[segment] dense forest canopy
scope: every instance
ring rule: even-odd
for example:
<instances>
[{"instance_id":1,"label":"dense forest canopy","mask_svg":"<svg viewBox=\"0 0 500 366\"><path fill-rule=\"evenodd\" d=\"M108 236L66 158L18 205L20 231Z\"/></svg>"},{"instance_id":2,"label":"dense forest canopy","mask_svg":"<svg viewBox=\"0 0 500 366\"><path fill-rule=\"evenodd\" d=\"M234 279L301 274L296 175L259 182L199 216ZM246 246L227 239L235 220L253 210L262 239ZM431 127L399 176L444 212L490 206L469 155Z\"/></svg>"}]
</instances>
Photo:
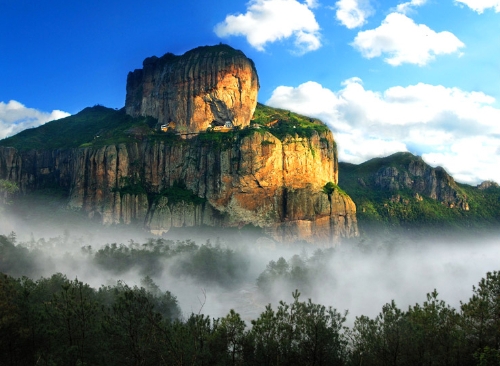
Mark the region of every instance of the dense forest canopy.
<instances>
[{"instance_id":1,"label":"dense forest canopy","mask_svg":"<svg viewBox=\"0 0 500 366\"><path fill-rule=\"evenodd\" d=\"M259 315L246 322L238 312L231 310L226 316L214 318L203 314L204 298L199 307L188 314L182 313L175 294L160 289L151 276L162 270L159 261L173 257L180 264L169 269L178 276L190 276L201 284L217 283L226 288L236 286L250 269L248 261L240 252L212 243L199 245L192 241L170 241L162 239L151 239L141 244L131 240L128 245L112 243L98 249L83 245L81 252L98 266L119 277L134 262L143 278L138 286L130 286L122 281L95 288L77 279L72 280L60 273L35 279L24 276L22 272L37 276L36 258L43 243L17 243L16 234L0 235L0 303L0 358L5 365L175 365L453 365L497 365L500 360L500 272L488 272L472 290L472 296L457 309L445 303L435 290L422 302L402 310L394 301L387 302L376 317L358 315L350 328L345 324L348 313L304 299L297 290L293 290L291 302L280 301L277 306L268 305ZM299 255L270 261L255 281L260 292L270 291L277 282L280 287L304 289L306 293L312 282L324 275L325 258L336 255L334 250L318 251L311 256ZM42 242L62 240L66 238L57 238ZM323 277L323 281L333 280Z\"/></svg>"}]
</instances>

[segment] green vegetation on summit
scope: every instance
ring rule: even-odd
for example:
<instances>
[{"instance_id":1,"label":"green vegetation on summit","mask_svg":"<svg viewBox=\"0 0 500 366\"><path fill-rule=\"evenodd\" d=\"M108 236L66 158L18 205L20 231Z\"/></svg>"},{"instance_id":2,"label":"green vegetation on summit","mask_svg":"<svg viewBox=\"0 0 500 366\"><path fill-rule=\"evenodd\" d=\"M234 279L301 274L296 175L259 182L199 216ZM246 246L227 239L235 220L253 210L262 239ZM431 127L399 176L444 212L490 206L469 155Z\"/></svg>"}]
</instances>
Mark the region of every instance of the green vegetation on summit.
<instances>
[{"instance_id":1,"label":"green vegetation on summit","mask_svg":"<svg viewBox=\"0 0 500 366\"><path fill-rule=\"evenodd\" d=\"M311 137L314 131L320 133L330 131L324 123L317 119L315 119L282 109L274 108L258 103L253 117L252 122L259 124L262 128L269 129L267 130L282 141L287 136L293 136L296 134L300 137ZM273 123L275 121L274 125L267 127L269 125Z\"/></svg>"},{"instance_id":2,"label":"green vegetation on summit","mask_svg":"<svg viewBox=\"0 0 500 366\"><path fill-rule=\"evenodd\" d=\"M74 115L47 123L39 127L25 130L14 136L0 140L0 146L13 147L20 151L33 150L47 150L111 145L148 140L158 140L174 142L181 142L180 137L172 133L159 132L157 119L150 117L130 117L123 109L117 110L98 105L86 108ZM253 122L259 125L259 132L268 131L282 140L287 136L310 137L314 131L319 133L328 131L328 127L318 120L287 111L266 106L259 103L255 111ZM199 138L200 142L215 142L222 146L230 145L234 138L243 137L257 130L246 127L245 129L236 129L228 133L220 133L216 132L200 134ZM274 121L276 121L273 126L266 126Z\"/></svg>"}]
</instances>

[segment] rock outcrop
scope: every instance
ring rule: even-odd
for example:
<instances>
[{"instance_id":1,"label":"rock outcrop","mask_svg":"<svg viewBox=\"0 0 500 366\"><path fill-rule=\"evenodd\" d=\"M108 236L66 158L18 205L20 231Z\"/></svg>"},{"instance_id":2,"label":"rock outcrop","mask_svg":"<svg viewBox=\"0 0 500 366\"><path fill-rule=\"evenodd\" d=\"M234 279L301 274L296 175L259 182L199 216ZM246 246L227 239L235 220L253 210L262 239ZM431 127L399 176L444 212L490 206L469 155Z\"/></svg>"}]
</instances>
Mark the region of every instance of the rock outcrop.
<instances>
[{"instance_id":1,"label":"rock outcrop","mask_svg":"<svg viewBox=\"0 0 500 366\"><path fill-rule=\"evenodd\" d=\"M143 68L130 72L127 79L126 112L133 116L151 116L158 119L160 124L175 123L175 130L184 133L194 133L205 130L211 125L224 125L228 120L235 126L244 127L248 125L256 107L259 82L254 63L241 52L225 45L199 47L179 56L168 53L161 57L151 57L144 60Z\"/></svg>"},{"instance_id":2,"label":"rock outcrop","mask_svg":"<svg viewBox=\"0 0 500 366\"><path fill-rule=\"evenodd\" d=\"M91 218L105 225L119 224L140 225L157 234L165 233L174 227L195 227L204 225L218 227L240 227L251 224L262 228L276 240L284 242L301 240L331 245L341 238L358 235L355 206L350 197L338 190L329 195L321 191L326 182L338 183L337 149L332 134L323 124L304 117L304 122L294 118L293 126L284 118L274 128L282 127L275 133L261 121L249 128L257 104L258 78L254 63L241 52L224 45L210 47L199 47L180 56L167 54L160 58L152 57L144 60L144 68L130 73L127 78L126 113L132 116L149 116L158 119L158 124L175 125L175 132L193 134L189 140L168 133L164 134L147 123L139 122L122 133L115 140L130 142L113 144L112 131L118 131L113 120L107 123L114 126L106 135L107 146L99 146L98 137L106 131L106 126L99 126L91 141L79 141L80 148L19 151L13 148L0 147L0 177L16 182L24 193L48 188L60 190L67 196L69 208L83 211ZM229 121L240 128L227 133L206 131L207 127L222 125ZM135 134L136 128L147 133Z\"/></svg>"},{"instance_id":3,"label":"rock outcrop","mask_svg":"<svg viewBox=\"0 0 500 366\"><path fill-rule=\"evenodd\" d=\"M456 207L466 211L470 210L466 195L464 195L452 177L441 167L433 168L427 164L420 158L407 153L398 153L398 155L409 157L405 161L399 168L395 166L382 166L375 174L374 178L375 186L378 188L396 191L403 189L408 189L418 194L432 198L451 208Z\"/></svg>"},{"instance_id":4,"label":"rock outcrop","mask_svg":"<svg viewBox=\"0 0 500 366\"><path fill-rule=\"evenodd\" d=\"M477 188L480 190L486 190L492 187L497 188L499 188L499 184L493 181L484 181L478 185Z\"/></svg>"},{"instance_id":5,"label":"rock outcrop","mask_svg":"<svg viewBox=\"0 0 500 366\"><path fill-rule=\"evenodd\" d=\"M255 131L225 144L220 144L200 138L172 143L161 141L113 145L97 148L83 148L20 152L12 148L0 147L0 177L16 182L24 193L47 187L58 187L67 194L69 207L86 212L88 216L104 224L140 224L159 235L174 227L192 227L204 225L226 227L239 227L249 224L261 227L276 240L284 242L302 240L330 245L340 238L358 235L355 204L348 196L335 191L330 199L322 190L322 186L329 181L337 183L337 153L331 132L314 133L310 138L291 136L282 141L268 132Z\"/></svg>"}]
</instances>

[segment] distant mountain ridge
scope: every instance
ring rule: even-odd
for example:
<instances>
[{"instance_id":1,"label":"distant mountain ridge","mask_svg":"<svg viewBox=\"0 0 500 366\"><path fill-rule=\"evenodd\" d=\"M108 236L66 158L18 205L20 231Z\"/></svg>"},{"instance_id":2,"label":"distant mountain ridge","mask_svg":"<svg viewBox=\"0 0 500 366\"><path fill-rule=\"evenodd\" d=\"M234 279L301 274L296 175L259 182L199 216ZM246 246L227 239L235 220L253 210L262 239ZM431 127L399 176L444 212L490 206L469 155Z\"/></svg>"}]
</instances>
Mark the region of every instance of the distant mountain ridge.
<instances>
[{"instance_id":1,"label":"distant mountain ridge","mask_svg":"<svg viewBox=\"0 0 500 366\"><path fill-rule=\"evenodd\" d=\"M361 228L371 225L390 227L452 229L460 228L465 230L499 226L500 222L500 187L494 182L484 182L476 187L456 182L442 167L433 168L420 157L407 152L401 152L382 158L375 158L358 165L339 162L339 184L353 199L357 207L357 215Z\"/></svg>"}]
</instances>

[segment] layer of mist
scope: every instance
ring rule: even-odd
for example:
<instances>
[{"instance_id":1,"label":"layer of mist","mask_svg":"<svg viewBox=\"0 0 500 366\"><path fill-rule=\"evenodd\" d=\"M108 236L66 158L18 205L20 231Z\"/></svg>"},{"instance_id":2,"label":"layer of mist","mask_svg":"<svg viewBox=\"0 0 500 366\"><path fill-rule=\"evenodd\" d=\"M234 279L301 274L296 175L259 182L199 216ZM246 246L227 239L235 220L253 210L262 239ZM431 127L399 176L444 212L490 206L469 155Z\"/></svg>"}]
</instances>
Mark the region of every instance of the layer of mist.
<instances>
[{"instance_id":1,"label":"layer of mist","mask_svg":"<svg viewBox=\"0 0 500 366\"><path fill-rule=\"evenodd\" d=\"M102 285L115 285L119 279L130 286L139 286L147 275L164 291L170 291L176 298L185 318L192 313L204 313L216 318L225 316L232 308L248 322L258 316L269 302L275 307L280 300L291 301L291 292L298 288L303 298L311 298L313 302L331 306L340 311L348 310L347 325L352 325L356 316L363 315L374 317L380 312L383 305L393 300L403 309L426 300L426 294L436 289L440 298L456 309L470 298L473 286L489 271L500 270L500 236L493 235L462 241L427 238L419 242L391 241L390 245L366 238L347 241L335 248L319 250L315 245L281 245L265 237L245 236L240 233L218 237L215 232L208 238L192 233L196 239L190 240L171 233L159 238L138 230L120 227L106 228L97 225L85 227L67 226L51 227L18 221L4 213L0 223L0 234L16 245L10 255L0 260L0 271L16 277L25 275L35 279L63 272L70 280L75 278L96 288Z\"/></svg>"}]
</instances>

